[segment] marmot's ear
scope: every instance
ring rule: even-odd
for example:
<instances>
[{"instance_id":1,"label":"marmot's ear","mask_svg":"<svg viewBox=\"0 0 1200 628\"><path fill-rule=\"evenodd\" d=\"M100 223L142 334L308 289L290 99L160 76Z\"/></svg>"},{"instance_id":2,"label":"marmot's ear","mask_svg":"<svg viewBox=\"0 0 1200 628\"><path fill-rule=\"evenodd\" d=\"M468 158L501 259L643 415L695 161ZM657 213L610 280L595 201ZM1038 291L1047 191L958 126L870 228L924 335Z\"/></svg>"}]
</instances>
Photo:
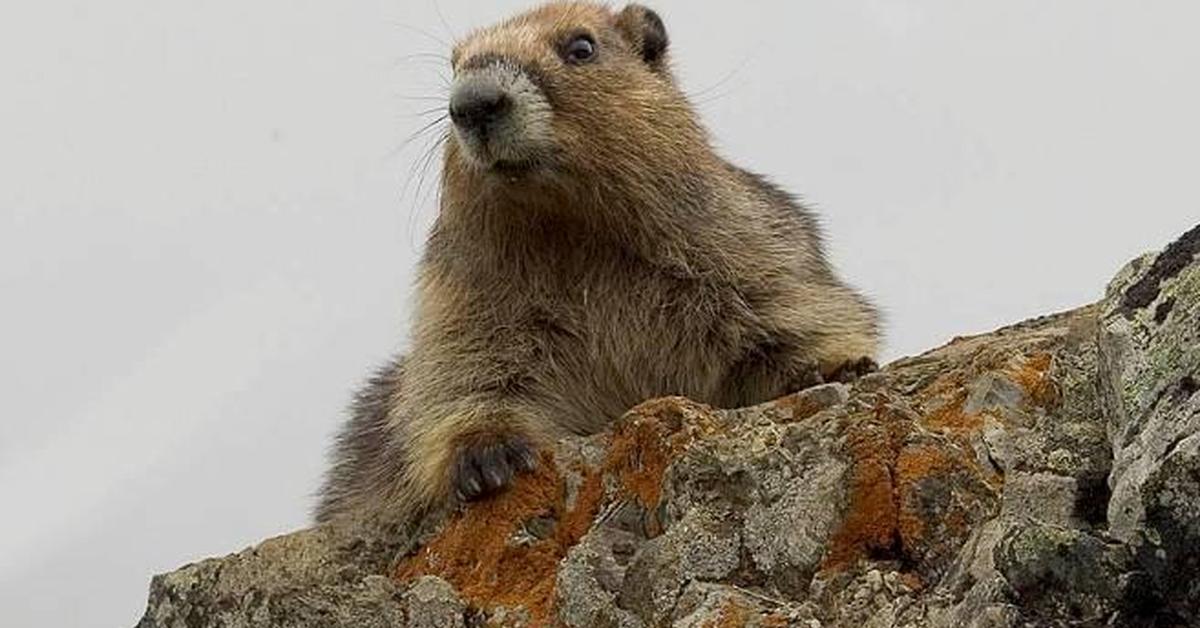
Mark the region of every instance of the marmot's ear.
<instances>
[{"instance_id":1,"label":"marmot's ear","mask_svg":"<svg viewBox=\"0 0 1200 628\"><path fill-rule=\"evenodd\" d=\"M616 26L636 49L640 51L642 59L654 69L659 70L664 66L669 40L663 21L655 11L638 4L629 4L617 16Z\"/></svg>"}]
</instances>

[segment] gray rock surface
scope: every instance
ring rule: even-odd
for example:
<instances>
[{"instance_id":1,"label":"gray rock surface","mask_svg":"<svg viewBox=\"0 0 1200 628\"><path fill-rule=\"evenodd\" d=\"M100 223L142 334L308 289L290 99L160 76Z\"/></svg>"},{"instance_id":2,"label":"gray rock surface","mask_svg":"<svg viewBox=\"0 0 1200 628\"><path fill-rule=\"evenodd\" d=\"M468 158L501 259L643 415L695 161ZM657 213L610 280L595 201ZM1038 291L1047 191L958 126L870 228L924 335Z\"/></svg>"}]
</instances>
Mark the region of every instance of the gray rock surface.
<instances>
[{"instance_id":1,"label":"gray rock surface","mask_svg":"<svg viewBox=\"0 0 1200 628\"><path fill-rule=\"evenodd\" d=\"M1200 618L1200 226L1162 252L1130 262L1095 305L1022 323L897 362L851 385L823 385L753 408L718 410L677 397L651 401L634 409L608 434L564 441L509 493L453 512L438 512L404 524L310 529L270 540L240 553L201 562L153 579L147 612L138 627L347 626L845 626L862 627L1198 626Z\"/></svg>"}]
</instances>

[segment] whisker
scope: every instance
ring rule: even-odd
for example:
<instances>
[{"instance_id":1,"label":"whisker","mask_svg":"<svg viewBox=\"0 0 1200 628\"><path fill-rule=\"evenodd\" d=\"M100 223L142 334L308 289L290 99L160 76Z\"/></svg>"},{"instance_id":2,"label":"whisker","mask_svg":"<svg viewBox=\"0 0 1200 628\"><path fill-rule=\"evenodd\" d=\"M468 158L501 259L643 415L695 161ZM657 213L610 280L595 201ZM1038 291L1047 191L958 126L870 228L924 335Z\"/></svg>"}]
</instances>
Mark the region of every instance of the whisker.
<instances>
[{"instance_id":1,"label":"whisker","mask_svg":"<svg viewBox=\"0 0 1200 628\"><path fill-rule=\"evenodd\" d=\"M446 104L438 107L428 109L412 113L411 117L415 118L419 118L431 115L437 113L444 113L447 108Z\"/></svg>"},{"instance_id":2,"label":"whisker","mask_svg":"<svg viewBox=\"0 0 1200 628\"><path fill-rule=\"evenodd\" d=\"M424 57L416 56L414 57L403 57L397 58L393 61L393 65L397 67L408 66L417 66L433 68L446 68L451 65L449 60L437 59L430 57Z\"/></svg>"},{"instance_id":3,"label":"whisker","mask_svg":"<svg viewBox=\"0 0 1200 628\"><path fill-rule=\"evenodd\" d=\"M458 37L448 23L442 10L437 0L433 0L433 5L438 18L446 33L450 37L452 41L458 40Z\"/></svg>"},{"instance_id":4,"label":"whisker","mask_svg":"<svg viewBox=\"0 0 1200 628\"><path fill-rule=\"evenodd\" d=\"M433 164L441 148L449 138L449 134L447 133L437 139L428 149L423 159L418 180L415 195L417 204L423 203L422 189L427 190L433 188L426 188L425 184L430 168Z\"/></svg>"},{"instance_id":5,"label":"whisker","mask_svg":"<svg viewBox=\"0 0 1200 628\"><path fill-rule=\"evenodd\" d=\"M422 29L408 24L397 22L393 22L394 25L425 37L440 45L444 49L449 49L453 46L448 42Z\"/></svg>"},{"instance_id":6,"label":"whisker","mask_svg":"<svg viewBox=\"0 0 1200 628\"><path fill-rule=\"evenodd\" d=\"M748 64L751 58L747 56L736 66L720 78L716 83L695 92L688 93L687 96L689 100L702 97L725 85L738 75Z\"/></svg>"},{"instance_id":7,"label":"whisker","mask_svg":"<svg viewBox=\"0 0 1200 628\"><path fill-rule=\"evenodd\" d=\"M428 161L432 147L441 143L443 137L448 137L448 132L443 132L442 136L435 136L432 138L426 138L426 142L419 157L412 164L401 188L401 197L407 196L409 189L422 165Z\"/></svg>"},{"instance_id":8,"label":"whisker","mask_svg":"<svg viewBox=\"0 0 1200 628\"><path fill-rule=\"evenodd\" d=\"M399 56L398 61L405 61L417 59L428 59L448 62L451 60L450 56L441 53L431 52L419 52Z\"/></svg>"},{"instance_id":9,"label":"whisker","mask_svg":"<svg viewBox=\"0 0 1200 628\"><path fill-rule=\"evenodd\" d=\"M410 135L398 145L386 153L385 158L389 160L394 159L416 142L423 139L428 141L430 131L437 129L439 125L445 122L448 118L448 114L444 114L436 119L432 120Z\"/></svg>"},{"instance_id":10,"label":"whisker","mask_svg":"<svg viewBox=\"0 0 1200 628\"><path fill-rule=\"evenodd\" d=\"M445 102L445 97L437 96L400 96L399 98L402 100L418 102Z\"/></svg>"},{"instance_id":11,"label":"whisker","mask_svg":"<svg viewBox=\"0 0 1200 628\"><path fill-rule=\"evenodd\" d=\"M410 246L414 251L418 243L414 237L416 232L415 223L418 219L424 203L421 191L424 186L425 179L429 169L449 138L449 132L445 132L432 143L427 145L421 158L415 161L402 188L401 198L407 196L413 177L419 173L416 190L412 196L412 200L408 214L407 230L410 235Z\"/></svg>"},{"instance_id":12,"label":"whisker","mask_svg":"<svg viewBox=\"0 0 1200 628\"><path fill-rule=\"evenodd\" d=\"M447 120L450 114L446 113L443 113L442 115L428 123L412 134L401 146L401 151L408 146L414 141Z\"/></svg>"},{"instance_id":13,"label":"whisker","mask_svg":"<svg viewBox=\"0 0 1200 628\"><path fill-rule=\"evenodd\" d=\"M736 89L731 89L701 99L689 98L694 105L698 107L709 104L727 97L736 92Z\"/></svg>"}]
</instances>

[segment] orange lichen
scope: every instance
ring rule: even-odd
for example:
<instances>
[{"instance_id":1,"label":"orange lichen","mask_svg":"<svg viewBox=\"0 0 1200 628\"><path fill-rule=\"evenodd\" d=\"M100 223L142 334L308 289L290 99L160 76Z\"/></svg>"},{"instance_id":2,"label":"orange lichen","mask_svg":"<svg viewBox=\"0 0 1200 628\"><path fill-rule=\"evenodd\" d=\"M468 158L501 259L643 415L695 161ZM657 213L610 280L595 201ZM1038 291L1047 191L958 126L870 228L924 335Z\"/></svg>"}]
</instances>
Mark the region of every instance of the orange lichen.
<instances>
[{"instance_id":1,"label":"orange lichen","mask_svg":"<svg viewBox=\"0 0 1200 628\"><path fill-rule=\"evenodd\" d=\"M584 536L590 528L604 496L600 473L592 471L585 474L581 485L576 494L574 508L564 513L559 521L557 531L558 539L568 544L568 548Z\"/></svg>"},{"instance_id":2,"label":"orange lichen","mask_svg":"<svg viewBox=\"0 0 1200 628\"><path fill-rule=\"evenodd\" d=\"M719 428L708 407L682 399L669 398L643 403L615 428L602 468L581 470L584 479L571 508L566 505L566 483L550 455L545 453L536 472L520 477L510 489L490 499L475 503L456 515L431 542L401 562L395 576L405 582L424 575L436 575L451 583L467 603L485 610L521 608L528 612L532 626L546 625L551 622L557 564L588 531L604 498L604 476L616 477L619 490L652 511L661 499L663 476L670 463L698 433L709 433ZM545 517L556 522L550 537L514 543L515 538L531 536L521 530L528 521Z\"/></svg>"},{"instance_id":3,"label":"orange lichen","mask_svg":"<svg viewBox=\"0 0 1200 628\"><path fill-rule=\"evenodd\" d=\"M901 582L912 591L917 592L921 591L925 586L924 582L920 575L913 572L906 572L899 575Z\"/></svg>"},{"instance_id":4,"label":"orange lichen","mask_svg":"<svg viewBox=\"0 0 1200 628\"><path fill-rule=\"evenodd\" d=\"M787 628L789 625L789 621L787 617L777 612L770 612L762 617L760 624L763 628Z\"/></svg>"},{"instance_id":5,"label":"orange lichen","mask_svg":"<svg viewBox=\"0 0 1200 628\"><path fill-rule=\"evenodd\" d=\"M972 440L978 438L985 425L985 415L965 412L967 393L964 389L953 392L951 399L942 401L922 417L921 423L924 427L938 432L950 438L967 452L973 449ZM978 472L992 488L998 488L1003 485L1004 476L993 469L982 469L971 457L965 461L974 470Z\"/></svg>"},{"instance_id":6,"label":"orange lichen","mask_svg":"<svg viewBox=\"0 0 1200 628\"><path fill-rule=\"evenodd\" d=\"M661 499L663 479L669 465L697 435L697 429L703 434L710 434L720 429L709 408L682 398L664 398L646 402L633 409L628 417L615 427L604 465L604 472L616 477L622 490L636 499L643 508L651 510L657 507ZM689 416L693 419L689 424L686 420Z\"/></svg>"},{"instance_id":7,"label":"orange lichen","mask_svg":"<svg viewBox=\"0 0 1200 628\"><path fill-rule=\"evenodd\" d=\"M937 540L925 538L928 527L927 514L906 506L909 500L905 499L916 487L919 482L934 475L947 475L961 468L963 463L959 459L951 457L945 449L928 445L906 447L899 455L896 461L895 474L899 495L899 504L897 522L897 532L902 545L912 548L927 544ZM961 511L948 503L949 509L947 516L941 521L956 535L967 532L967 523Z\"/></svg>"},{"instance_id":8,"label":"orange lichen","mask_svg":"<svg viewBox=\"0 0 1200 628\"><path fill-rule=\"evenodd\" d=\"M828 407L809 396L801 394L793 394L778 399L774 401L775 406L791 412L791 420L795 422L801 421L811 417Z\"/></svg>"},{"instance_id":9,"label":"orange lichen","mask_svg":"<svg viewBox=\"0 0 1200 628\"><path fill-rule=\"evenodd\" d=\"M664 434L664 427L661 423L643 420L639 418L624 424L614 433L604 466L606 472L615 475L623 491L636 498L643 507L651 509L657 506L661 498L662 480L671 459L669 433Z\"/></svg>"},{"instance_id":10,"label":"orange lichen","mask_svg":"<svg viewBox=\"0 0 1200 628\"><path fill-rule=\"evenodd\" d=\"M1010 369L1009 374L1025 391L1035 406L1045 408L1052 406L1058 401L1059 393L1057 386L1049 372L1053 364L1053 356L1048 353L1039 353L1027 358L1017 367Z\"/></svg>"},{"instance_id":11,"label":"orange lichen","mask_svg":"<svg viewBox=\"0 0 1200 628\"><path fill-rule=\"evenodd\" d=\"M551 456L544 453L537 471L520 477L509 490L492 498L473 504L453 517L435 539L398 565L395 575L398 580L407 582L424 575L437 575L452 584L466 602L481 609L520 608L527 610L532 625L549 625L558 563L586 532L599 507L603 492L598 470L583 470L584 479L572 509L566 509L566 485ZM526 522L539 517L550 517L557 523L550 537L514 543Z\"/></svg>"},{"instance_id":12,"label":"orange lichen","mask_svg":"<svg viewBox=\"0 0 1200 628\"><path fill-rule=\"evenodd\" d=\"M943 403L923 417L923 422L926 427L949 434L958 435L980 431L984 424L983 416L976 414L963 412L966 404L967 394L965 390L957 390L951 399Z\"/></svg>"},{"instance_id":13,"label":"orange lichen","mask_svg":"<svg viewBox=\"0 0 1200 628\"><path fill-rule=\"evenodd\" d=\"M966 384L967 378L966 373L958 369L937 375L933 382L914 392L914 397L921 399L929 399L950 394L956 394L964 389Z\"/></svg>"},{"instance_id":14,"label":"orange lichen","mask_svg":"<svg viewBox=\"0 0 1200 628\"><path fill-rule=\"evenodd\" d=\"M822 565L822 569L838 569L846 567L860 559L892 551L897 543L898 510L893 475L893 470L898 451L909 429L902 419L885 408L877 408L871 417L854 417L848 431L848 446L853 465L849 490L849 509L838 531L834 534Z\"/></svg>"},{"instance_id":15,"label":"orange lichen","mask_svg":"<svg viewBox=\"0 0 1200 628\"><path fill-rule=\"evenodd\" d=\"M925 483L933 477L955 482L952 477L960 473L988 480L971 455L971 449L957 444L959 438L941 439L923 435L919 427L904 413L882 405L871 415L852 417L847 432L847 444L852 464L847 511L840 526L833 536L822 564L822 570L842 570L864 559L901 558L919 565L925 558L942 554L940 547L964 540L970 528L972 512L967 505L989 498L954 493L943 503L930 503Z\"/></svg>"},{"instance_id":16,"label":"orange lichen","mask_svg":"<svg viewBox=\"0 0 1200 628\"><path fill-rule=\"evenodd\" d=\"M744 628L749 624L750 618L750 611L743 605L735 599L728 599L721 607L716 618L702 624L706 628Z\"/></svg>"}]
</instances>

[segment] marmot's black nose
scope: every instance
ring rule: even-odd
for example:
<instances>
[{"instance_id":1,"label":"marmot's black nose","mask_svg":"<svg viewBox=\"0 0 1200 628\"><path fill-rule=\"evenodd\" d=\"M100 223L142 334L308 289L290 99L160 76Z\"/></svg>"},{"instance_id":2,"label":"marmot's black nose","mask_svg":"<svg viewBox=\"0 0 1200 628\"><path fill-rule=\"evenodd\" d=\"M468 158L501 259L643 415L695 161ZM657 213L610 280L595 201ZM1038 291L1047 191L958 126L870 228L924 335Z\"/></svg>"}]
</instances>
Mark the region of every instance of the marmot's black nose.
<instances>
[{"instance_id":1,"label":"marmot's black nose","mask_svg":"<svg viewBox=\"0 0 1200 628\"><path fill-rule=\"evenodd\" d=\"M485 79L468 79L455 86L450 99L449 114L454 123L463 130L481 133L486 133L489 127L506 115L512 106L511 98L496 82Z\"/></svg>"}]
</instances>

